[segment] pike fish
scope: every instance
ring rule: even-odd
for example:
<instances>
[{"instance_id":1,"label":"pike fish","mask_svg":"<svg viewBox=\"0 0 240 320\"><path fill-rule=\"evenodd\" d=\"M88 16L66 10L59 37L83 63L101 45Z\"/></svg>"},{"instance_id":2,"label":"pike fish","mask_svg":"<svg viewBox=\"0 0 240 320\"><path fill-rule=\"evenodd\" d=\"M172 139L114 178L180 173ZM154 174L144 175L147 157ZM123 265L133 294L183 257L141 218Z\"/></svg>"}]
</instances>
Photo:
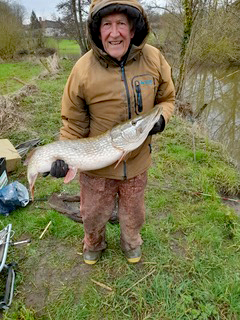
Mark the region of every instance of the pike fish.
<instances>
[{"instance_id":1,"label":"pike fish","mask_svg":"<svg viewBox=\"0 0 240 320\"><path fill-rule=\"evenodd\" d=\"M34 199L34 185L39 173L49 172L54 161L58 159L64 160L68 165L69 169L64 179L65 184L66 183L70 182L75 176L78 170L81 171L87 171L99 169L110 165L117 162L115 167L123 160L126 154L137 148L144 142L153 126L159 119L162 112L162 107L156 106L150 111L135 118L119 124L102 134L95 137L91 137L73 140L61 140L36 148L30 153L25 162L27 166L27 176L32 199Z\"/></svg>"}]
</instances>

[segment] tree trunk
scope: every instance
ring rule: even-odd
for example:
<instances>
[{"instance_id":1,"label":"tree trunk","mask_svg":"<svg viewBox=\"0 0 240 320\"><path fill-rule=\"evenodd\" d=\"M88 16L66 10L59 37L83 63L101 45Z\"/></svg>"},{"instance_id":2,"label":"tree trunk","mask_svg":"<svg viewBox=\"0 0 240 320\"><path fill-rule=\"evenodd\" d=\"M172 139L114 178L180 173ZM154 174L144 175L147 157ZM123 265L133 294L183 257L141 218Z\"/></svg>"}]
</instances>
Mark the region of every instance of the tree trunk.
<instances>
[{"instance_id":1,"label":"tree trunk","mask_svg":"<svg viewBox=\"0 0 240 320\"><path fill-rule=\"evenodd\" d=\"M187 51L191 35L193 22L193 16L191 4L191 0L183 0L182 5L183 5L184 13L184 28L182 42L181 46L180 63L179 73L177 81L176 94L178 99L181 99L182 92L184 81L185 75L187 70L186 69L186 61Z\"/></svg>"},{"instance_id":2,"label":"tree trunk","mask_svg":"<svg viewBox=\"0 0 240 320\"><path fill-rule=\"evenodd\" d=\"M83 43L84 46L86 51L85 52L89 51L88 50L88 45L86 39L86 37L84 35L84 24L82 14L82 3L81 1L83 0L78 0L78 6L79 14L79 18L80 30Z\"/></svg>"},{"instance_id":3,"label":"tree trunk","mask_svg":"<svg viewBox=\"0 0 240 320\"><path fill-rule=\"evenodd\" d=\"M77 0L71 0L72 10L74 18L76 28L78 43L80 47L82 55L88 51L88 49L86 45L83 29L83 27L82 18L80 14L80 22L78 22L77 14L76 1ZM79 15L81 11L81 6L79 6ZM78 4L81 5L81 3L79 0Z\"/></svg>"}]
</instances>

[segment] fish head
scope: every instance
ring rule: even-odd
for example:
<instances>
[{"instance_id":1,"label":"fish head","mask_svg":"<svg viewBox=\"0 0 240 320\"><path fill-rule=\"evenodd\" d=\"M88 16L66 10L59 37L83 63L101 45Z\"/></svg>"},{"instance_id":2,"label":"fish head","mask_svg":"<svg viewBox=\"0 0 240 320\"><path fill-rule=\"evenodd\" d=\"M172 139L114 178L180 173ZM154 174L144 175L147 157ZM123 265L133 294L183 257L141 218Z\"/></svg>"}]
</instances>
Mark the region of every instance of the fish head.
<instances>
[{"instance_id":1,"label":"fish head","mask_svg":"<svg viewBox=\"0 0 240 320\"><path fill-rule=\"evenodd\" d=\"M34 185L39 173L49 172L51 168L52 161L46 157L44 152L40 152L43 148L42 147L38 147L29 153L24 163L27 167L27 177L29 185L29 188L31 195L32 202L34 199Z\"/></svg>"},{"instance_id":2,"label":"fish head","mask_svg":"<svg viewBox=\"0 0 240 320\"><path fill-rule=\"evenodd\" d=\"M117 126L112 129L110 133L111 138L113 146L117 148L121 149L125 152L129 152L135 149L143 143L156 122L158 121L162 112L162 107L157 106L150 111L131 120Z\"/></svg>"}]
</instances>

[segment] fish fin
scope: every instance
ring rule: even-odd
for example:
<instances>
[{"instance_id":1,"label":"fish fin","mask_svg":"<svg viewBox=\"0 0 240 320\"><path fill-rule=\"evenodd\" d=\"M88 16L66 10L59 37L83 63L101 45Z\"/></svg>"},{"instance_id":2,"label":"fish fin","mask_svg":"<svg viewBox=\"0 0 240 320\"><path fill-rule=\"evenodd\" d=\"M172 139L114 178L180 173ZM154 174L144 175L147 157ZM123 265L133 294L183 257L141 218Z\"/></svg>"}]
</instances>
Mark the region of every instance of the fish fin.
<instances>
[{"instance_id":1,"label":"fish fin","mask_svg":"<svg viewBox=\"0 0 240 320\"><path fill-rule=\"evenodd\" d=\"M123 151L123 152L120 158L114 167L114 169L117 168L117 167L127 154L128 152L127 151Z\"/></svg>"},{"instance_id":2,"label":"fish fin","mask_svg":"<svg viewBox=\"0 0 240 320\"><path fill-rule=\"evenodd\" d=\"M77 172L77 168L69 168L69 169L64 179L64 183L68 183L75 178Z\"/></svg>"}]
</instances>

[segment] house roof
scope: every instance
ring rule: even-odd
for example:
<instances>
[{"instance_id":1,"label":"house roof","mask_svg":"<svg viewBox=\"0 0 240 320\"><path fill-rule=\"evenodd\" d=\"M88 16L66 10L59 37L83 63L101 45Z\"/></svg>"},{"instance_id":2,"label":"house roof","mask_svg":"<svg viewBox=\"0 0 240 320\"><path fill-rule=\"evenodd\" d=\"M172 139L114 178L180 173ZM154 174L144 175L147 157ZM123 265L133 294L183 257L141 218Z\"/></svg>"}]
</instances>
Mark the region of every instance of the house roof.
<instances>
[{"instance_id":1,"label":"house roof","mask_svg":"<svg viewBox=\"0 0 240 320\"><path fill-rule=\"evenodd\" d=\"M42 28L54 28L59 29L61 26L60 21L44 20L43 21L40 17L39 19L40 23Z\"/></svg>"}]
</instances>

